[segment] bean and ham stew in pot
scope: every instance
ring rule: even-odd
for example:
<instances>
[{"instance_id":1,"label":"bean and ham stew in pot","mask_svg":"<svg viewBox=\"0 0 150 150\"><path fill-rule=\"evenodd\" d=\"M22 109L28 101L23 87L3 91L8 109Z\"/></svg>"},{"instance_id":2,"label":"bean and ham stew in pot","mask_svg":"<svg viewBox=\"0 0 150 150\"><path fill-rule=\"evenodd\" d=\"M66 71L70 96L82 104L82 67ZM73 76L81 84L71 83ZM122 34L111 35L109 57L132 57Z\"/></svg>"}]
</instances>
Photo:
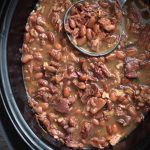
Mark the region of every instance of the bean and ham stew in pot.
<instances>
[{"instance_id":1,"label":"bean and ham stew in pot","mask_svg":"<svg viewBox=\"0 0 150 150\"><path fill-rule=\"evenodd\" d=\"M25 84L28 95L28 100L29 104L34 111L37 120L48 133L69 147L74 148L83 148L87 147L104 148L110 145L114 146L122 139L131 133L139 123L143 121L145 114L149 111L150 101L150 25L147 21L150 17L150 9L144 0L129 0L126 4L121 12L118 9L116 0L113 3L113 10L115 15L122 15L123 23L123 28L121 40L116 50L112 53L104 57L90 57L83 54L76 50L69 42L64 32L63 19L65 13L70 6L77 1L61 0L40 0L35 9L31 12L26 25L26 31L24 35L24 42L21 50L22 54L23 71ZM80 43L84 42L83 37L87 39L91 46L91 48L97 44L103 44L101 37L107 36L110 41L114 40L114 36L110 36L110 31L114 30L117 17L111 18L106 18L104 14L99 16L99 23L95 23L95 21L91 21L89 26L85 28L86 21L92 20L93 16L93 7L101 7L99 13L103 14L110 6L105 0L97 1L94 2L94 6L90 6L89 2L80 5L79 10L74 9L75 13L78 17L70 22L71 32L79 36L77 41ZM84 14L78 13L84 8ZM81 16L87 14L86 19ZM99 31L101 34L94 34Z\"/></svg>"}]
</instances>

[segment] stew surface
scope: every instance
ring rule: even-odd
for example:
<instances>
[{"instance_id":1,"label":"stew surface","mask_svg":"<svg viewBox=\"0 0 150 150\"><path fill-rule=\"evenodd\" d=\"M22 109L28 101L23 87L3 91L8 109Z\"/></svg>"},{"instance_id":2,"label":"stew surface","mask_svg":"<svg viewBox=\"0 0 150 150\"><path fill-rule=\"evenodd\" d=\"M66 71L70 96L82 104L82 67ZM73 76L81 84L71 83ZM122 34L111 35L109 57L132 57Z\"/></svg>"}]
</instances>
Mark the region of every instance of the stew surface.
<instances>
[{"instance_id":1,"label":"stew surface","mask_svg":"<svg viewBox=\"0 0 150 150\"><path fill-rule=\"evenodd\" d=\"M150 24L146 23L150 16L150 9L144 0L129 0L122 10L123 25L122 38L117 49L111 54L104 57L89 57L81 53L72 47L64 32L63 21L64 14L67 10L75 1L70 2L69 0L40 0L36 7L36 9L32 11L28 19L24 36L24 42L21 50L22 54L23 71L25 84L28 95L29 104L35 113L35 116L45 130L56 139L67 145L69 147L77 148L90 147L102 148L117 144L122 139L128 135L144 119L144 115L149 111L150 101ZM105 9L107 4L105 1L101 1L101 7ZM104 21L101 20L102 28L106 28ZM88 26L88 30L93 31L93 26ZM90 9L85 11L90 14L88 21L91 17ZM99 19L105 20L102 15ZM94 40L93 35L89 41ZM84 34L88 34L86 29ZM99 3L96 0L95 4ZM80 24L83 26L86 24Z\"/></svg>"}]
</instances>

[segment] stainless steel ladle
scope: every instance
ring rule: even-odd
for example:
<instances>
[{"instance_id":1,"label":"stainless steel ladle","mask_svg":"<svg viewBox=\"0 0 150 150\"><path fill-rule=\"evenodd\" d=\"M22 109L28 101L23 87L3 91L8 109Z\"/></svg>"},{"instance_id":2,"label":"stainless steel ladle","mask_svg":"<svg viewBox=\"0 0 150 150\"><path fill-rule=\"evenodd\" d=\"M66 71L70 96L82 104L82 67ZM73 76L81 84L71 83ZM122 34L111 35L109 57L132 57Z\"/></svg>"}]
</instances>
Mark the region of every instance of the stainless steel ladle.
<instances>
[{"instance_id":1,"label":"stainless steel ladle","mask_svg":"<svg viewBox=\"0 0 150 150\"><path fill-rule=\"evenodd\" d=\"M114 51L117 47L121 39L122 33L122 21L119 26L119 36L117 41L113 48L106 50L103 52L92 52L87 50L83 48L78 46L72 42L71 36L68 34L66 30L65 29L66 35L71 43L76 49L85 54L91 56L104 56L109 54ZM72 8L78 4L78 3L82 3L86 1L87 0L79 0L79 1L73 4L66 12L64 17L64 21L63 24L64 22L64 28L67 22L68 16ZM118 0L118 2L121 8L123 7L126 1L127 0ZM108 0L109 2L113 2L113 0Z\"/></svg>"}]
</instances>

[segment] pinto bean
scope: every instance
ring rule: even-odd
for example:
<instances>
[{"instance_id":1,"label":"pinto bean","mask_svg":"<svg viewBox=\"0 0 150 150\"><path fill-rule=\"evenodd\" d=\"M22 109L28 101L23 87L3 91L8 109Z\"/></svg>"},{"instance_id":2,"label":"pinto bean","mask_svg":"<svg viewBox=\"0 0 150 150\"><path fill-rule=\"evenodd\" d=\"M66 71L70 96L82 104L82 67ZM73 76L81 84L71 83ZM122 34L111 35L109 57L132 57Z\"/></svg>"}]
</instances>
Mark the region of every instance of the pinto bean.
<instances>
[{"instance_id":1,"label":"pinto bean","mask_svg":"<svg viewBox=\"0 0 150 150\"><path fill-rule=\"evenodd\" d=\"M126 55L125 54L123 51L116 51L115 53L117 58L123 60L124 60Z\"/></svg>"},{"instance_id":2,"label":"pinto bean","mask_svg":"<svg viewBox=\"0 0 150 150\"><path fill-rule=\"evenodd\" d=\"M45 26L46 25L46 21L44 17L40 15L38 16L36 21L38 25Z\"/></svg>"},{"instance_id":3,"label":"pinto bean","mask_svg":"<svg viewBox=\"0 0 150 150\"><path fill-rule=\"evenodd\" d=\"M44 111L45 110L48 109L49 104L47 103L43 103L45 102L41 103L40 105Z\"/></svg>"},{"instance_id":4,"label":"pinto bean","mask_svg":"<svg viewBox=\"0 0 150 150\"><path fill-rule=\"evenodd\" d=\"M66 87L65 87L63 91L64 97L66 97L66 98L70 96L70 88Z\"/></svg>"},{"instance_id":5,"label":"pinto bean","mask_svg":"<svg viewBox=\"0 0 150 150\"><path fill-rule=\"evenodd\" d=\"M111 125L106 125L106 129L108 134L111 135L113 134L112 131Z\"/></svg>"},{"instance_id":6,"label":"pinto bean","mask_svg":"<svg viewBox=\"0 0 150 150\"><path fill-rule=\"evenodd\" d=\"M77 38L77 45L79 46L83 46L86 42L87 41L86 36L85 36L81 38Z\"/></svg>"},{"instance_id":7,"label":"pinto bean","mask_svg":"<svg viewBox=\"0 0 150 150\"><path fill-rule=\"evenodd\" d=\"M82 81L86 81L87 80L87 76L88 75L84 74L80 76L80 80Z\"/></svg>"},{"instance_id":8,"label":"pinto bean","mask_svg":"<svg viewBox=\"0 0 150 150\"><path fill-rule=\"evenodd\" d=\"M34 71L41 71L43 69L41 68L43 67L34 65L33 68Z\"/></svg>"},{"instance_id":9,"label":"pinto bean","mask_svg":"<svg viewBox=\"0 0 150 150\"><path fill-rule=\"evenodd\" d=\"M59 50L63 49L62 48L61 43L60 45L57 41L54 45L54 49L55 48Z\"/></svg>"},{"instance_id":10,"label":"pinto bean","mask_svg":"<svg viewBox=\"0 0 150 150\"><path fill-rule=\"evenodd\" d=\"M74 20L73 19L69 19L69 25L73 30L76 26L76 24Z\"/></svg>"},{"instance_id":11,"label":"pinto bean","mask_svg":"<svg viewBox=\"0 0 150 150\"><path fill-rule=\"evenodd\" d=\"M36 15L32 15L29 17L29 21L33 24L35 24L36 23L37 17Z\"/></svg>"},{"instance_id":12,"label":"pinto bean","mask_svg":"<svg viewBox=\"0 0 150 150\"><path fill-rule=\"evenodd\" d=\"M43 73L41 72L39 72L35 74L34 77L35 79L39 79L43 78Z\"/></svg>"},{"instance_id":13,"label":"pinto bean","mask_svg":"<svg viewBox=\"0 0 150 150\"><path fill-rule=\"evenodd\" d=\"M116 124L113 124L111 127L113 135L114 133L115 135L118 131L118 128Z\"/></svg>"},{"instance_id":14,"label":"pinto bean","mask_svg":"<svg viewBox=\"0 0 150 150\"><path fill-rule=\"evenodd\" d=\"M99 121L97 119L93 119L92 122L94 125L98 126L99 125Z\"/></svg>"},{"instance_id":15,"label":"pinto bean","mask_svg":"<svg viewBox=\"0 0 150 150\"><path fill-rule=\"evenodd\" d=\"M38 80L38 83L43 86L48 86L48 81L43 79L39 79L41 80Z\"/></svg>"},{"instance_id":16,"label":"pinto bean","mask_svg":"<svg viewBox=\"0 0 150 150\"><path fill-rule=\"evenodd\" d=\"M77 85L79 89L85 89L86 88L86 84L83 82L79 82L78 85Z\"/></svg>"},{"instance_id":17,"label":"pinto bean","mask_svg":"<svg viewBox=\"0 0 150 150\"><path fill-rule=\"evenodd\" d=\"M107 30L109 32L113 31L114 29L115 31L116 26L112 24L110 25L105 26L105 30Z\"/></svg>"},{"instance_id":18,"label":"pinto bean","mask_svg":"<svg viewBox=\"0 0 150 150\"><path fill-rule=\"evenodd\" d=\"M39 107L34 107L34 111L38 114L42 114L43 110L41 106L37 106Z\"/></svg>"},{"instance_id":19,"label":"pinto bean","mask_svg":"<svg viewBox=\"0 0 150 150\"><path fill-rule=\"evenodd\" d=\"M48 32L47 34L49 42L52 44L54 44L55 40L55 37L53 33L52 32Z\"/></svg>"},{"instance_id":20,"label":"pinto bean","mask_svg":"<svg viewBox=\"0 0 150 150\"><path fill-rule=\"evenodd\" d=\"M92 40L93 36L92 35L92 29L88 28L87 29L86 35L88 40Z\"/></svg>"},{"instance_id":21,"label":"pinto bean","mask_svg":"<svg viewBox=\"0 0 150 150\"><path fill-rule=\"evenodd\" d=\"M45 31L45 30L42 26L36 25L35 27L36 31L40 33L44 33Z\"/></svg>"},{"instance_id":22,"label":"pinto bean","mask_svg":"<svg viewBox=\"0 0 150 150\"><path fill-rule=\"evenodd\" d=\"M100 31L100 28L98 24L96 24L93 26L93 30L97 35Z\"/></svg>"},{"instance_id":23,"label":"pinto bean","mask_svg":"<svg viewBox=\"0 0 150 150\"><path fill-rule=\"evenodd\" d=\"M80 36L82 37L86 35L86 26L84 25L83 24L80 28Z\"/></svg>"},{"instance_id":24,"label":"pinto bean","mask_svg":"<svg viewBox=\"0 0 150 150\"><path fill-rule=\"evenodd\" d=\"M136 117L137 115L137 113L135 107L131 106L130 105L128 109L127 109L129 113L132 117Z\"/></svg>"},{"instance_id":25,"label":"pinto bean","mask_svg":"<svg viewBox=\"0 0 150 150\"><path fill-rule=\"evenodd\" d=\"M33 59L33 56L30 54L26 54L22 56L21 60L23 64L25 64L29 62Z\"/></svg>"},{"instance_id":26,"label":"pinto bean","mask_svg":"<svg viewBox=\"0 0 150 150\"><path fill-rule=\"evenodd\" d=\"M58 70L54 67L52 66L45 66L45 70L49 72L50 73L54 73Z\"/></svg>"}]
</instances>

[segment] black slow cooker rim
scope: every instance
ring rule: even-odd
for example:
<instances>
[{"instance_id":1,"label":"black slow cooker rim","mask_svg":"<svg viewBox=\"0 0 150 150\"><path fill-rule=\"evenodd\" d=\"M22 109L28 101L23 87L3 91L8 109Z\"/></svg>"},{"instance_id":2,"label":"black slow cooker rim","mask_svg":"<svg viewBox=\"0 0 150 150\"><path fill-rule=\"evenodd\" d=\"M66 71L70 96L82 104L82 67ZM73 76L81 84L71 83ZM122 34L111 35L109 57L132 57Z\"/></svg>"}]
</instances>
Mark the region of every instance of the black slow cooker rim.
<instances>
[{"instance_id":1,"label":"black slow cooker rim","mask_svg":"<svg viewBox=\"0 0 150 150\"><path fill-rule=\"evenodd\" d=\"M0 95L5 108L8 115L13 125L20 136L31 149L38 149L51 150L53 149L48 146L41 140L37 137L28 125L21 114L19 110L15 101L9 80L8 72L7 59L7 44L9 31L10 27L14 12L18 2L18 0L11 0L8 5L7 8L7 10L5 10L5 14L3 22L1 27L0 38L0 57L1 55L0 64L0 81L1 85L0 90Z\"/></svg>"}]
</instances>

